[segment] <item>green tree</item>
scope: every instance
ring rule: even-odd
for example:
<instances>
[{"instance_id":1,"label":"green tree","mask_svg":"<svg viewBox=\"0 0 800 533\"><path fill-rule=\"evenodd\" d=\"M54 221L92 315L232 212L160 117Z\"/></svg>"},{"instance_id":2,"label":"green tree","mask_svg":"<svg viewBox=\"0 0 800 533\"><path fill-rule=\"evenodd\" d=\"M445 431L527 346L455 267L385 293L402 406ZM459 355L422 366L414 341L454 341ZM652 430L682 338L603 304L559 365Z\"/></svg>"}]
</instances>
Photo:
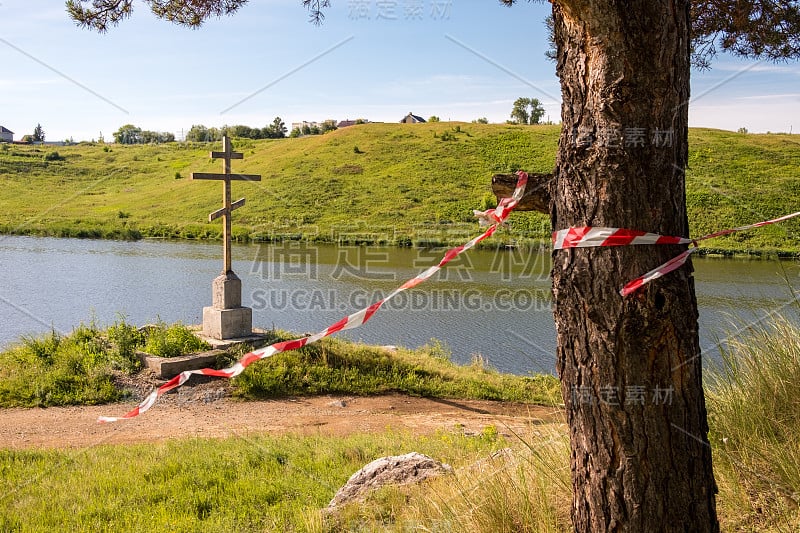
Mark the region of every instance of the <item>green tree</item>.
<instances>
[{"instance_id":1,"label":"green tree","mask_svg":"<svg viewBox=\"0 0 800 533\"><path fill-rule=\"evenodd\" d=\"M208 141L221 141L223 137L222 133L220 129L215 127L212 127L208 128Z\"/></svg>"},{"instance_id":2,"label":"green tree","mask_svg":"<svg viewBox=\"0 0 800 533\"><path fill-rule=\"evenodd\" d=\"M544 115L545 111L540 101L535 98L530 98L520 97L514 102L511 114L512 122L519 124L539 124Z\"/></svg>"},{"instance_id":3,"label":"green tree","mask_svg":"<svg viewBox=\"0 0 800 533\"><path fill-rule=\"evenodd\" d=\"M244 125L236 125L229 128L227 132L228 135L233 138L245 138L256 139L261 137L261 131L257 129L254 132L254 129L248 126Z\"/></svg>"},{"instance_id":4,"label":"green tree","mask_svg":"<svg viewBox=\"0 0 800 533\"><path fill-rule=\"evenodd\" d=\"M542 103L536 98L531 98L529 102L529 124L539 124L541 120L545 113Z\"/></svg>"},{"instance_id":5,"label":"green tree","mask_svg":"<svg viewBox=\"0 0 800 533\"><path fill-rule=\"evenodd\" d=\"M433 115L428 118L428 122L433 123L440 122L440 117L436 116L437 115Z\"/></svg>"},{"instance_id":6,"label":"green tree","mask_svg":"<svg viewBox=\"0 0 800 533\"><path fill-rule=\"evenodd\" d=\"M520 98L516 99L513 105L511 116L513 122L519 124L528 124L530 116L528 110L530 103L530 99L521 96Z\"/></svg>"},{"instance_id":7,"label":"green tree","mask_svg":"<svg viewBox=\"0 0 800 533\"><path fill-rule=\"evenodd\" d=\"M481 124L487 124L489 123L488 118L484 117L482 117L475 120L474 119L474 123Z\"/></svg>"},{"instance_id":8,"label":"green tree","mask_svg":"<svg viewBox=\"0 0 800 533\"><path fill-rule=\"evenodd\" d=\"M113 135L115 142L119 144L140 144L142 141L142 129L131 124L127 124L120 127Z\"/></svg>"},{"instance_id":9,"label":"green tree","mask_svg":"<svg viewBox=\"0 0 800 533\"><path fill-rule=\"evenodd\" d=\"M692 263L650 284L631 297L622 299L618 288L647 268L659 265L683 248L676 246L625 246L605 248L580 248L555 252L553 267L553 310L557 335L557 366L569 423L573 491L572 520L576 532L637 531L718 531L713 474L703 387ZM688 106L691 63L707 67L719 48L740 56L779 60L800 56L800 3L794 1L734 0L551 0L554 53L563 96L561 115L563 124L553 176L533 193L552 193L549 212L554 230L588 226L624 227L670 235L688 235L685 195L685 170L688 160ZM146 1L157 15L187 26L199 26L207 16L234 13L245 1ZM80 10L80 1L68 0L70 15L80 24L102 31L130 15L132 0L92 0L92 10ZM644 146L618 146L616 132L621 127L668 130L670 142L651 142ZM670 390L670 405L631 401L631 390ZM320 23L329 0L302 0L315 23ZM500 0L510 6L516 0Z\"/></svg>"},{"instance_id":10,"label":"green tree","mask_svg":"<svg viewBox=\"0 0 800 533\"><path fill-rule=\"evenodd\" d=\"M191 142L212 142L222 140L217 129L215 127L210 129L203 125L193 125L186 134L185 140Z\"/></svg>"},{"instance_id":11,"label":"green tree","mask_svg":"<svg viewBox=\"0 0 800 533\"><path fill-rule=\"evenodd\" d=\"M44 142L45 140L45 133L41 126L42 125L37 123L37 125L34 130L32 137L32 141L35 142Z\"/></svg>"},{"instance_id":12,"label":"green tree","mask_svg":"<svg viewBox=\"0 0 800 533\"><path fill-rule=\"evenodd\" d=\"M144 0L154 15L179 25L196 28L209 18L229 15L235 12L248 1L245 0ZM133 11L133 0L67 0L66 7L70 16L78 25L103 32L116 25L121 21L130 17ZM325 7L329 0L322 0L321 8ZM89 8L83 5L90 4Z\"/></svg>"},{"instance_id":13,"label":"green tree","mask_svg":"<svg viewBox=\"0 0 800 533\"><path fill-rule=\"evenodd\" d=\"M280 117L275 117L272 123L266 128L267 138L285 138L288 130L283 121Z\"/></svg>"}]
</instances>

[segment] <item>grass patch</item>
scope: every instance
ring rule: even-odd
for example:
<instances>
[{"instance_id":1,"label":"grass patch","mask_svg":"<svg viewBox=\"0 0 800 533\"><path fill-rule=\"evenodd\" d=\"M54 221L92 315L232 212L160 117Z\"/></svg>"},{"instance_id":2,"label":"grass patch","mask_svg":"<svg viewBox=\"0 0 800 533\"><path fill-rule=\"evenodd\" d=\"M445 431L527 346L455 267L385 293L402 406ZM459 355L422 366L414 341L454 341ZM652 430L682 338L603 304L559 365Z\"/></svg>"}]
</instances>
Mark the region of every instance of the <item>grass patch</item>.
<instances>
[{"instance_id":1,"label":"grass patch","mask_svg":"<svg viewBox=\"0 0 800 533\"><path fill-rule=\"evenodd\" d=\"M252 365L242 374L233 380L235 395L247 399L256 399L298 395L337 394L371 395L396 392L425 397L482 399L555 405L560 402L560 388L556 378L548 375L525 377L503 374L478 363L465 366L458 365L449 361L449 352L437 342L414 350L399 348L395 351L333 338L328 338L294 351L282 353ZM287 340L293 337L284 332L276 332L274 340Z\"/></svg>"},{"instance_id":2,"label":"grass patch","mask_svg":"<svg viewBox=\"0 0 800 533\"><path fill-rule=\"evenodd\" d=\"M210 349L210 345L200 339L186 326L180 323L168 325L160 320L158 323L147 327L145 332L142 336L142 341L139 345L144 352L157 357L170 358L203 351Z\"/></svg>"},{"instance_id":3,"label":"grass patch","mask_svg":"<svg viewBox=\"0 0 800 533\"><path fill-rule=\"evenodd\" d=\"M95 325L81 325L68 336L63 337L55 332L39 337L26 337L16 346L0 355L0 407L40 407L77 404L88 405L118 401L123 394L114 387L112 370L121 363Z\"/></svg>"},{"instance_id":4,"label":"grass patch","mask_svg":"<svg viewBox=\"0 0 800 533\"><path fill-rule=\"evenodd\" d=\"M63 336L54 331L39 337L25 337L15 346L0 354L0 407L43 407L65 405L90 405L120 401L128 393L114 386L114 376L120 372L131 374L141 369L141 364L135 352L140 349L152 350L153 355L172 357L204 349L208 346L195 337L187 327L181 324L168 326L161 322L144 333L121 318L105 331L93 324L77 326L71 334Z\"/></svg>"},{"instance_id":5,"label":"grass patch","mask_svg":"<svg viewBox=\"0 0 800 533\"><path fill-rule=\"evenodd\" d=\"M102 446L70 451L24 451L0 450L0 490L4 496L0 503L0 531L206 531L313 532L334 531L324 523L321 510L352 473L376 458L415 450L455 465L467 463L498 448L497 438L466 437L456 433L422 437L387 432L381 435L361 435L344 438L255 436L220 440L190 439L153 444Z\"/></svg>"}]
</instances>

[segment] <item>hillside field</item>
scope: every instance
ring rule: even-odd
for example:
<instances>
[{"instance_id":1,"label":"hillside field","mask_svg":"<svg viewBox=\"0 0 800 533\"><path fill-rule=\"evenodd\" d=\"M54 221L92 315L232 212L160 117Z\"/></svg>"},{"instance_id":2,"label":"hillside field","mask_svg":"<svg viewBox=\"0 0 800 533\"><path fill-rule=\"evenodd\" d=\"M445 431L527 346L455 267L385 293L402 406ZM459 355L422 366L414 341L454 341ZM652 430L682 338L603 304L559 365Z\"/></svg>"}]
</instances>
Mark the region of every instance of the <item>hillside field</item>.
<instances>
[{"instance_id":1,"label":"hillside field","mask_svg":"<svg viewBox=\"0 0 800 533\"><path fill-rule=\"evenodd\" d=\"M262 174L260 183L233 182L233 198L247 197L247 204L233 214L234 236L238 241L257 240L305 239L323 242L411 245L460 243L478 231L472 210L494 206L489 182L493 173L523 169L542 173L553 170L560 126L485 125L461 123L363 124L318 136L276 140L234 140L235 149L244 153L244 160L233 161L233 172ZM0 233L92 238L161 238L218 239L221 235L221 221L207 222L207 215L221 206L221 183L189 180L191 172L222 172L222 162L209 159L209 150L220 150L220 144L183 143L129 146L84 143L66 147L0 145L0 208L4 214ZM687 176L687 197L692 236L771 218L800 210L800 137L789 135L755 135L703 129L690 130L690 166ZM800 221L795 220L706 242L707 251L723 252L800 254ZM549 241L550 225L544 214L514 213L509 231L500 232L491 242L495 245L513 242L521 244Z\"/></svg>"}]
</instances>

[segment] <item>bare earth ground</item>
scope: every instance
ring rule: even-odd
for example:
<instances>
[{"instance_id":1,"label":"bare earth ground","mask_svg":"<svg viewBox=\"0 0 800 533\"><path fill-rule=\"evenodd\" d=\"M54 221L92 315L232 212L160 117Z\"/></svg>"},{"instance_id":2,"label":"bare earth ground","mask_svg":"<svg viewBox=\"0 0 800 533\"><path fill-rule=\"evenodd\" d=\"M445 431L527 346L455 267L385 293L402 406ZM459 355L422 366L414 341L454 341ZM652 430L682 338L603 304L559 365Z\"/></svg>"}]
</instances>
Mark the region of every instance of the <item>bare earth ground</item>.
<instances>
[{"instance_id":1,"label":"bare earth ground","mask_svg":"<svg viewBox=\"0 0 800 533\"><path fill-rule=\"evenodd\" d=\"M486 426L493 425L501 435L528 434L532 425L564 423L563 412L557 408L488 401L427 399L396 394L370 397L323 396L247 402L230 399L228 386L218 380L183 388L164 396L151 410L137 418L109 424L97 423L98 416L121 416L134 406L135 402L97 406L24 409L0 409L0 448L79 448L110 444L149 442L186 437L218 437L241 436L253 433L340 436L359 433L381 432L389 429L423 435L458 429L467 434L479 434Z\"/></svg>"}]
</instances>

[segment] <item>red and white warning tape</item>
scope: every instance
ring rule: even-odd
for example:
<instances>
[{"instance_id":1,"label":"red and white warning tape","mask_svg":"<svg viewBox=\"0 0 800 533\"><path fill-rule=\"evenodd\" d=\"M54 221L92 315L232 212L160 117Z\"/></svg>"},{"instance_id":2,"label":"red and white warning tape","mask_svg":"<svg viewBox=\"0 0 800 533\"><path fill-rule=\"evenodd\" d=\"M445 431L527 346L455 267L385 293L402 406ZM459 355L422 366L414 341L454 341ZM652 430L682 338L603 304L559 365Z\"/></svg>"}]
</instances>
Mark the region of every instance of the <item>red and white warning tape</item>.
<instances>
[{"instance_id":1,"label":"red and white warning tape","mask_svg":"<svg viewBox=\"0 0 800 533\"><path fill-rule=\"evenodd\" d=\"M163 394L182 385L194 374L218 377L232 378L242 373L246 367L256 361L283 352L294 350L338 332L356 328L364 324L380 309L383 304L403 291L413 288L430 278L444 266L456 257L492 235L504 222L522 198L528 177L526 173L519 171L518 181L512 197L502 199L496 208L481 212L475 210L475 214L480 220L482 225L490 226L485 232L463 245L449 250L437 265L432 266L415 277L407 281L384 298L361 310L346 317L322 331L312 335L294 340L279 342L246 354L233 366L219 370L209 368L190 371L184 371L153 391L138 405L125 415L118 417L99 417L98 422L112 422L135 417L149 410Z\"/></svg>"},{"instance_id":2,"label":"red and white warning tape","mask_svg":"<svg viewBox=\"0 0 800 533\"><path fill-rule=\"evenodd\" d=\"M98 422L112 422L135 417L149 410L163 394L182 385L194 374L218 377L232 378L239 375L252 363L279 353L297 349L338 332L356 328L366 323L386 302L405 290L415 287L428 279L456 257L492 235L503 224L522 198L528 179L527 173L519 171L516 188L511 198L502 199L496 208L484 211L473 211L482 226L489 226L486 231L465 244L449 250L439 262L403 284L384 298L361 310L346 317L318 333L294 340L279 342L246 354L233 366L221 370L203 369L183 372L153 391L131 411L121 417L99 417ZM697 248L697 242L716 237L780 222L799 216L798 212L775 219L721 231L693 239L655 234L621 228L575 227L554 232L552 236L555 250L574 248L621 246L647 244L693 244L694 246L662 265L628 283L620 292L625 297L647 283L679 268Z\"/></svg>"},{"instance_id":3,"label":"red and white warning tape","mask_svg":"<svg viewBox=\"0 0 800 533\"><path fill-rule=\"evenodd\" d=\"M760 227L784 221L799 216L800 211L774 219L720 231L694 239L690 239L682 237L668 236L621 228L585 227L575 227L557 231L552 234L553 245L555 250L587 247L604 247L649 244L690 244L694 246L665 263L626 284L620 291L623 296L627 296L646 284L675 270L684 264L690 255L698 250L698 242L737 232Z\"/></svg>"}]
</instances>

